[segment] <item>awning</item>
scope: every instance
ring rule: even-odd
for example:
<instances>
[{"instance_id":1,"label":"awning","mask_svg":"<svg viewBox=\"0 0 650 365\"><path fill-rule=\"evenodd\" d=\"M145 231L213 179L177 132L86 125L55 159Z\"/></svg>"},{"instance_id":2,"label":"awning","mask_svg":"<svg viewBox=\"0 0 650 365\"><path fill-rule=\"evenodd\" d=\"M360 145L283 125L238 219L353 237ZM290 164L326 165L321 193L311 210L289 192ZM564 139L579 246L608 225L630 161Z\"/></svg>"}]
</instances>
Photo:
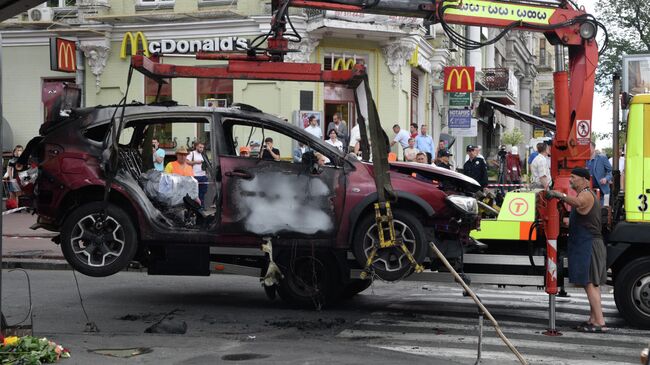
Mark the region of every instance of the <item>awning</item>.
<instances>
[{"instance_id":1,"label":"awning","mask_svg":"<svg viewBox=\"0 0 650 365\"><path fill-rule=\"evenodd\" d=\"M534 126L540 128L546 129L555 132L556 128L556 124L553 122L543 118L538 117L504 105L494 101L484 98L483 98L481 102L482 105L478 108L483 109L487 106L497 110L509 117L516 119Z\"/></svg>"}]
</instances>

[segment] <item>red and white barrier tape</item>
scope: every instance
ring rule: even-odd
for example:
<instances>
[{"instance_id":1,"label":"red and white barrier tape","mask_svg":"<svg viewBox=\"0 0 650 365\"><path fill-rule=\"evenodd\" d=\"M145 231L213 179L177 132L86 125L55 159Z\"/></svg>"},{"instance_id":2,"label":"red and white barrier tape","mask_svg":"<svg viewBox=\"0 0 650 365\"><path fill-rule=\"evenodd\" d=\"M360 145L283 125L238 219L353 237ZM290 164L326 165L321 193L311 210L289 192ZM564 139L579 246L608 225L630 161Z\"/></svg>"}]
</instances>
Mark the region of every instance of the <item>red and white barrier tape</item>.
<instances>
[{"instance_id":1,"label":"red and white barrier tape","mask_svg":"<svg viewBox=\"0 0 650 365\"><path fill-rule=\"evenodd\" d=\"M16 208L2 212L2 215L6 215L17 212L24 210L30 209L27 207L18 207L20 208Z\"/></svg>"},{"instance_id":2,"label":"red and white barrier tape","mask_svg":"<svg viewBox=\"0 0 650 365\"><path fill-rule=\"evenodd\" d=\"M488 187L523 187L528 186L525 184L488 184Z\"/></svg>"}]
</instances>

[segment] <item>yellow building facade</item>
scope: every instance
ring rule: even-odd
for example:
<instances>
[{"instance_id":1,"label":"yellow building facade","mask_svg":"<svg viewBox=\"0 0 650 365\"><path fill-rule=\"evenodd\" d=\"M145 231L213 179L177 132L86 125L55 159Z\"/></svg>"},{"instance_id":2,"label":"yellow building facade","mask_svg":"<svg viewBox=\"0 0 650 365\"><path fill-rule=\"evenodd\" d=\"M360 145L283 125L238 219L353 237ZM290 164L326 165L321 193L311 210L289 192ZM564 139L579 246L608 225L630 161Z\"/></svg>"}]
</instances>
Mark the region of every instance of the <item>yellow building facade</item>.
<instances>
[{"instance_id":1,"label":"yellow building facade","mask_svg":"<svg viewBox=\"0 0 650 365\"><path fill-rule=\"evenodd\" d=\"M220 51L233 49L235 45L248 46L259 36L268 32L271 18L269 5L259 0L217 1L194 0L174 1L106 0L91 6L54 9L52 21L32 21L24 16L2 23L3 101L5 117L12 129L15 143L25 143L38 132L44 113L43 102L59 82L76 82L82 85L84 106L115 104L124 96L133 42L136 49L162 53L162 62L184 65L199 65L222 66L223 62L197 60L192 56L198 49ZM440 121L432 90L440 83L440 70L446 60L438 55L420 19L294 9L292 13L292 21L303 40L289 45L297 51L289 54L286 61L297 63L321 63L324 69L343 69L361 61L366 65L373 95L377 104L384 129L392 137L391 127L396 124L407 130L410 123L433 125L434 136ZM341 85L251 80L213 80L175 79L161 90L160 100L172 99L183 105L202 106L212 103L218 106L244 103L286 119L288 123L302 124L305 112L316 113L324 132L334 113L340 113L351 129L357 121L352 92ZM49 39L56 36L76 41L78 72L64 73L51 71L49 61ZM128 101L153 102L158 88L136 71L128 95ZM171 131L170 137L180 141L202 139L201 131L191 130ZM280 146L284 158L290 156L290 147ZM394 152L402 153L396 145Z\"/></svg>"}]
</instances>

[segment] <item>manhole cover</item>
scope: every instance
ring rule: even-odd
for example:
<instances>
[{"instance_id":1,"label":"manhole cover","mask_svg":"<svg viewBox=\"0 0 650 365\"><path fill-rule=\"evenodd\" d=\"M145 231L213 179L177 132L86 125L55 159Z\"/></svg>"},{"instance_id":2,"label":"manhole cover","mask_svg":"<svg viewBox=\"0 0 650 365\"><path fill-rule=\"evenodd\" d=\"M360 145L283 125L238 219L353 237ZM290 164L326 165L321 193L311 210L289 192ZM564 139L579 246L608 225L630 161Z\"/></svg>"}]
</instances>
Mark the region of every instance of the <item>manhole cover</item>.
<instances>
[{"instance_id":1,"label":"manhole cover","mask_svg":"<svg viewBox=\"0 0 650 365\"><path fill-rule=\"evenodd\" d=\"M249 353L243 353L239 354L230 354L222 356L222 360L231 361L242 361L258 359L264 359L270 357L270 355L261 354Z\"/></svg>"},{"instance_id":2,"label":"manhole cover","mask_svg":"<svg viewBox=\"0 0 650 365\"><path fill-rule=\"evenodd\" d=\"M107 356L122 358L128 358L136 356L153 352L152 348L147 348L141 347L143 348L133 348L111 349L102 349L88 350L90 352L102 355Z\"/></svg>"}]
</instances>

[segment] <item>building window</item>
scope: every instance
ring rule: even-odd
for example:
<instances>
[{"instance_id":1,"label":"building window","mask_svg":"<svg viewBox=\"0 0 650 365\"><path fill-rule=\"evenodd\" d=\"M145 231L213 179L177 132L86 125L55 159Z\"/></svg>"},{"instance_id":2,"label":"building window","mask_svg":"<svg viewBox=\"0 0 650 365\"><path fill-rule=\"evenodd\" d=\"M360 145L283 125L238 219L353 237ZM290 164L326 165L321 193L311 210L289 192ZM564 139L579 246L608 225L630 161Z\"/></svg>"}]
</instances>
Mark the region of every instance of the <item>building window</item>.
<instances>
[{"instance_id":1,"label":"building window","mask_svg":"<svg viewBox=\"0 0 650 365\"><path fill-rule=\"evenodd\" d=\"M233 102L233 80L229 79L197 79L197 102L198 106L213 107L225 107L230 106ZM210 132L207 130L199 128L197 131L198 140L205 141L209 141L210 137Z\"/></svg>"},{"instance_id":2,"label":"building window","mask_svg":"<svg viewBox=\"0 0 650 365\"><path fill-rule=\"evenodd\" d=\"M145 104L149 104L157 102L172 101L172 79L164 79L168 83L163 84L160 88L160 93L158 93L159 84L155 81L149 77L145 77ZM157 95L158 97L156 101Z\"/></svg>"},{"instance_id":3,"label":"building window","mask_svg":"<svg viewBox=\"0 0 650 365\"><path fill-rule=\"evenodd\" d=\"M546 40L544 39L539 39L540 44L539 45L539 64L543 66L546 66L547 59L546 54Z\"/></svg>"},{"instance_id":4,"label":"building window","mask_svg":"<svg viewBox=\"0 0 650 365\"><path fill-rule=\"evenodd\" d=\"M151 104L157 102L172 101L172 79L164 79L168 82L160 87L160 93L158 93L159 84L149 77L145 77L145 104ZM162 145L166 148L172 148L173 143L172 134L172 124L167 123L156 126L156 135Z\"/></svg>"},{"instance_id":5,"label":"building window","mask_svg":"<svg viewBox=\"0 0 650 365\"><path fill-rule=\"evenodd\" d=\"M160 8L173 8L175 1L176 0L137 0L136 5L136 9L140 7L144 7L149 8L153 7Z\"/></svg>"},{"instance_id":6,"label":"building window","mask_svg":"<svg viewBox=\"0 0 650 365\"><path fill-rule=\"evenodd\" d=\"M359 62L365 65L368 72L368 56L364 55L340 53L329 53L324 56L323 66L325 71L334 70L346 70L350 69Z\"/></svg>"},{"instance_id":7,"label":"building window","mask_svg":"<svg viewBox=\"0 0 650 365\"><path fill-rule=\"evenodd\" d=\"M418 124L419 104L418 99L419 101L419 76L415 72L411 72L411 119L410 123L414 123Z\"/></svg>"},{"instance_id":8,"label":"building window","mask_svg":"<svg viewBox=\"0 0 650 365\"><path fill-rule=\"evenodd\" d=\"M61 7L71 7L76 5L76 0L48 0L47 3L47 7L54 7L52 8Z\"/></svg>"},{"instance_id":9,"label":"building window","mask_svg":"<svg viewBox=\"0 0 650 365\"><path fill-rule=\"evenodd\" d=\"M199 0L199 4L198 2L199 7L209 6L226 5L235 5L237 4L237 0Z\"/></svg>"}]
</instances>

